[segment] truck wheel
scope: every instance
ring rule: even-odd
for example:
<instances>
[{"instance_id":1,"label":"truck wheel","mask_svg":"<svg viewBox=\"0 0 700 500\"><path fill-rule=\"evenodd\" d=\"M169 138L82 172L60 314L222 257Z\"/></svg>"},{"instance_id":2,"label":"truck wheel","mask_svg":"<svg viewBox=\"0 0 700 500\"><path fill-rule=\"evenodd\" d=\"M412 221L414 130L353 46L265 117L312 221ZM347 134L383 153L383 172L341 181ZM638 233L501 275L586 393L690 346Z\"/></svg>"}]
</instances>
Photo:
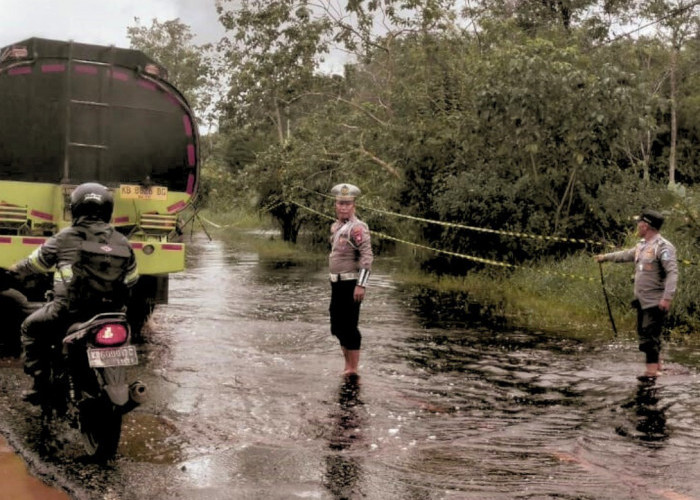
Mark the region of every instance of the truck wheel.
<instances>
[{"instance_id":1,"label":"truck wheel","mask_svg":"<svg viewBox=\"0 0 700 500\"><path fill-rule=\"evenodd\" d=\"M145 299L139 303L133 301L129 305L127 311L128 320L131 327L132 337L132 342L141 343L144 341L143 328L154 309L155 305L152 301Z\"/></svg>"},{"instance_id":2,"label":"truck wheel","mask_svg":"<svg viewBox=\"0 0 700 500\"><path fill-rule=\"evenodd\" d=\"M162 304L167 303L168 285L168 276L158 276L142 275L133 289L131 293L131 298L128 305L127 312L132 331L132 339L137 342L141 342L144 340L142 332L143 327L154 310L156 304Z\"/></svg>"}]
</instances>

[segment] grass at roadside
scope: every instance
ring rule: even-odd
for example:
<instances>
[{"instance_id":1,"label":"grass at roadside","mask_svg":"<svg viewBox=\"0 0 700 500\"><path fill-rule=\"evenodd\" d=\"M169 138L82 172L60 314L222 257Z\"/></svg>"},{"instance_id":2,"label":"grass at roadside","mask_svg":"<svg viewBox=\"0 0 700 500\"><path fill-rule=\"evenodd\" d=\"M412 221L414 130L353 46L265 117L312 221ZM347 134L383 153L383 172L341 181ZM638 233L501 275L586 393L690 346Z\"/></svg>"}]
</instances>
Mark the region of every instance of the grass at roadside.
<instances>
[{"instance_id":1,"label":"grass at roadside","mask_svg":"<svg viewBox=\"0 0 700 500\"><path fill-rule=\"evenodd\" d=\"M437 276L412 270L399 271L394 277L405 286L434 290L436 294L449 295L460 293L468 297L463 307L467 314L470 303L488 305L491 312L501 316L507 324L513 327L547 331L564 331L583 334L612 331L597 265L588 255L580 255L559 261L521 267L511 271L487 269L464 276ZM623 269L605 270L607 291L616 325L621 335L630 335L634 333L634 315L629 305L632 290L622 287L620 281L628 283Z\"/></svg>"}]
</instances>

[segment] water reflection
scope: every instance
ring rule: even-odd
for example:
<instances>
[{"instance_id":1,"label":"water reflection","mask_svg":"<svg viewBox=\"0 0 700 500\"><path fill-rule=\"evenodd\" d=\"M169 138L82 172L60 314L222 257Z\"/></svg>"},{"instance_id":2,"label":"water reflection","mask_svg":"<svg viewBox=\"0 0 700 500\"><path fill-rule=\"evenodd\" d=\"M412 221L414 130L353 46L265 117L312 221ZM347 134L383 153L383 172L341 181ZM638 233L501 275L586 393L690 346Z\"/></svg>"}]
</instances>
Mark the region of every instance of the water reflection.
<instances>
[{"instance_id":1,"label":"water reflection","mask_svg":"<svg viewBox=\"0 0 700 500\"><path fill-rule=\"evenodd\" d=\"M661 388L656 385L656 380L652 379L640 380L633 398L628 403L623 404L623 408L631 409L633 413L632 417L637 433L633 436L643 442L658 445L666 441L670 436L667 426L667 421L666 410L671 404L663 405L661 398ZM624 436L628 434L623 428L618 428L617 433Z\"/></svg>"},{"instance_id":2,"label":"water reflection","mask_svg":"<svg viewBox=\"0 0 700 500\"><path fill-rule=\"evenodd\" d=\"M329 439L328 446L333 452L325 457L326 467L324 484L336 499L352 498L359 496L358 483L362 473L362 465L356 456L349 452L352 446L360 440L361 435L362 423L358 408L362 403L359 398L360 390L359 376L350 376L345 378L339 389L337 404L331 414L331 421L333 425Z\"/></svg>"}]
</instances>

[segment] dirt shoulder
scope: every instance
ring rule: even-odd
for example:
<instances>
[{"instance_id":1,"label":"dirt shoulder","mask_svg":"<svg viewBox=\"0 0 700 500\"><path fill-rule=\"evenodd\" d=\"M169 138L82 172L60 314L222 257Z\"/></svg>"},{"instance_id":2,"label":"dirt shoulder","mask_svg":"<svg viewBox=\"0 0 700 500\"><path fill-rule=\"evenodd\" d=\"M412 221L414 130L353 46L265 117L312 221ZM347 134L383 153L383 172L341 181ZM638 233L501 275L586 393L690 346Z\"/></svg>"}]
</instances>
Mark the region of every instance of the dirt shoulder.
<instances>
[{"instance_id":1,"label":"dirt shoulder","mask_svg":"<svg viewBox=\"0 0 700 500\"><path fill-rule=\"evenodd\" d=\"M43 483L37 478L30 475L25 463L15 452L4 437L0 436L0 483L3 487L0 491L0 500L34 500L38 499L47 500L70 500L70 497L65 493L59 490L51 488Z\"/></svg>"}]
</instances>

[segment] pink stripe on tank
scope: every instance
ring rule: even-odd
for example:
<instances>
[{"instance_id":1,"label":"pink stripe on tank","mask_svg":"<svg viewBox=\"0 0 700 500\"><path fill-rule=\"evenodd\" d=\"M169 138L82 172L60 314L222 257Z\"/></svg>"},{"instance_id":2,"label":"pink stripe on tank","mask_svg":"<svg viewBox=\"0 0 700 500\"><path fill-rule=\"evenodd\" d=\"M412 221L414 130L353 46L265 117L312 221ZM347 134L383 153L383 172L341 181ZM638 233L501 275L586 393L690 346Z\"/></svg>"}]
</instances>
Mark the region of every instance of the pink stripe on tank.
<instances>
[{"instance_id":1,"label":"pink stripe on tank","mask_svg":"<svg viewBox=\"0 0 700 500\"><path fill-rule=\"evenodd\" d=\"M22 67L12 68L8 70L8 74L11 75L18 75L31 74L32 72L32 67L28 66L24 66Z\"/></svg>"},{"instance_id":2,"label":"pink stripe on tank","mask_svg":"<svg viewBox=\"0 0 700 500\"><path fill-rule=\"evenodd\" d=\"M126 81L129 79L129 75L127 73L123 72L115 71L111 71L111 75L113 79L122 81Z\"/></svg>"},{"instance_id":3,"label":"pink stripe on tank","mask_svg":"<svg viewBox=\"0 0 700 500\"><path fill-rule=\"evenodd\" d=\"M95 75L97 75L98 72L98 68L93 66L83 65L76 65L75 68L76 73Z\"/></svg>"},{"instance_id":4,"label":"pink stripe on tank","mask_svg":"<svg viewBox=\"0 0 700 500\"><path fill-rule=\"evenodd\" d=\"M189 166L195 166L196 162L195 150L194 145L188 143L187 148L187 152L188 162Z\"/></svg>"},{"instance_id":5,"label":"pink stripe on tank","mask_svg":"<svg viewBox=\"0 0 700 500\"><path fill-rule=\"evenodd\" d=\"M157 86L153 83L148 81L142 80L141 80L137 83L141 86L149 90L156 90L157 88Z\"/></svg>"},{"instance_id":6,"label":"pink stripe on tank","mask_svg":"<svg viewBox=\"0 0 700 500\"><path fill-rule=\"evenodd\" d=\"M192 123L189 116L187 115L183 115L183 123L185 131L186 136L191 137L192 135Z\"/></svg>"},{"instance_id":7,"label":"pink stripe on tank","mask_svg":"<svg viewBox=\"0 0 700 500\"><path fill-rule=\"evenodd\" d=\"M50 73L61 72L65 71L65 65L63 64L44 64L46 65L42 65L41 70L44 73Z\"/></svg>"}]
</instances>

